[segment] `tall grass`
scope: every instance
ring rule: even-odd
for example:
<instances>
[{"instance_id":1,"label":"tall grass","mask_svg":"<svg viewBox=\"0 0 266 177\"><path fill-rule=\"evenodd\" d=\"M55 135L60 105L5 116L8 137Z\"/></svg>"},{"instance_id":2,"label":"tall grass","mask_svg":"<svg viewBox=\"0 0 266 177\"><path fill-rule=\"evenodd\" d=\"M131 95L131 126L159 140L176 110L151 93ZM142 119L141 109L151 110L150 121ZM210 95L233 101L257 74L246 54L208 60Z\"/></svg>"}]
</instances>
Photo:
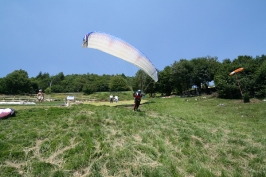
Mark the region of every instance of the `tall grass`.
<instances>
[{"instance_id":1,"label":"tall grass","mask_svg":"<svg viewBox=\"0 0 266 177\"><path fill-rule=\"evenodd\" d=\"M17 108L17 116L0 122L1 129L0 134L0 176L137 176L248 176L266 176L266 142L265 129L266 125L265 108L265 102L252 102L244 105L243 101L214 99L210 98L186 99L176 97L168 99L154 98L140 106L141 112L133 112L133 105L116 107L87 105L74 105L70 107L45 106L41 107L29 107Z\"/></svg>"}]
</instances>

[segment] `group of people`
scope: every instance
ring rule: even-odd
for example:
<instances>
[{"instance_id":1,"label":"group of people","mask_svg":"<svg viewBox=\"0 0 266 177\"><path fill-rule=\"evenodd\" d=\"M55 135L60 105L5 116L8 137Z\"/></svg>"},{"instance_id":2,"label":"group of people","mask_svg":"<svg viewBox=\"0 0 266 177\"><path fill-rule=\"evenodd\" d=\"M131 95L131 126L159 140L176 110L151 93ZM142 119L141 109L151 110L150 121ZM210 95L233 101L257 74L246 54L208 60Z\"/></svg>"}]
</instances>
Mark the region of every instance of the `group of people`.
<instances>
[{"instance_id":1,"label":"group of people","mask_svg":"<svg viewBox=\"0 0 266 177\"><path fill-rule=\"evenodd\" d=\"M118 100L118 96L114 96L114 98L112 94L110 96L110 103L116 102L117 104Z\"/></svg>"}]
</instances>

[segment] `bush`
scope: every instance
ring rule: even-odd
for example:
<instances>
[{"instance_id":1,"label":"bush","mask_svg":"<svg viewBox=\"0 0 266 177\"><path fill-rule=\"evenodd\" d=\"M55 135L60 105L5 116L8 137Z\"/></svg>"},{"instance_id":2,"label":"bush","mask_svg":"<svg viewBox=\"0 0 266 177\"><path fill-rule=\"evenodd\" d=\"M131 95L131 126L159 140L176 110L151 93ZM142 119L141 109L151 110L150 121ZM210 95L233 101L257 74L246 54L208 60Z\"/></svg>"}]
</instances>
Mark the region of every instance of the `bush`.
<instances>
[{"instance_id":1,"label":"bush","mask_svg":"<svg viewBox=\"0 0 266 177\"><path fill-rule=\"evenodd\" d=\"M47 94L51 94L52 92L50 87L49 87L45 89L45 93Z\"/></svg>"},{"instance_id":2,"label":"bush","mask_svg":"<svg viewBox=\"0 0 266 177\"><path fill-rule=\"evenodd\" d=\"M244 103L249 103L250 102L250 98L249 94L245 93L247 94L244 94L243 99Z\"/></svg>"}]
</instances>

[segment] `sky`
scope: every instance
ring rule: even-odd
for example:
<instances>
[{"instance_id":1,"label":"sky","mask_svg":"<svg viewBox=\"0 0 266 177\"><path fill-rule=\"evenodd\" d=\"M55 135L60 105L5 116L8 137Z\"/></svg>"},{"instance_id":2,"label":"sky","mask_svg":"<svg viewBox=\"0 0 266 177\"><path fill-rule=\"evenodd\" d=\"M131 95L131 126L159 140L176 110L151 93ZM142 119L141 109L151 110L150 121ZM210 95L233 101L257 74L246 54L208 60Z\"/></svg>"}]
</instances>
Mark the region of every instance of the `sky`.
<instances>
[{"instance_id":1,"label":"sky","mask_svg":"<svg viewBox=\"0 0 266 177\"><path fill-rule=\"evenodd\" d=\"M36 77L40 72L48 73L52 76L62 72L66 75L75 74L119 74L123 73L128 76L134 76L138 68L115 57L98 50L81 47L83 36L87 33L94 31L104 32L115 36L129 43L144 53L158 70L163 70L166 66L170 66L176 61L183 59L190 59L209 56L216 57L221 62L225 59L233 60L242 54L254 57L266 54L266 0L260 0L143 0L74 0L38 0L28 0L24 1L18 0L0 0L0 79L16 70L25 70L30 77Z\"/></svg>"}]
</instances>

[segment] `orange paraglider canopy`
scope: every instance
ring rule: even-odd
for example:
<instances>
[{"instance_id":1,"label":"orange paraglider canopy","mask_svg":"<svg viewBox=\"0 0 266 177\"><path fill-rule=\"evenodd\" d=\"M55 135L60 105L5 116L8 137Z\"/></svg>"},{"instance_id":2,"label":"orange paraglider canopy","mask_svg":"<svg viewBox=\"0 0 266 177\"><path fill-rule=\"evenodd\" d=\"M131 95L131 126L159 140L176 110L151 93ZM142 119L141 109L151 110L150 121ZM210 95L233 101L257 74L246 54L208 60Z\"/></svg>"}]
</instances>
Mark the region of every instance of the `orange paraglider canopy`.
<instances>
[{"instance_id":1,"label":"orange paraglider canopy","mask_svg":"<svg viewBox=\"0 0 266 177\"><path fill-rule=\"evenodd\" d=\"M240 72L244 70L244 68L239 68L235 70L229 74L231 76L236 73Z\"/></svg>"}]
</instances>

